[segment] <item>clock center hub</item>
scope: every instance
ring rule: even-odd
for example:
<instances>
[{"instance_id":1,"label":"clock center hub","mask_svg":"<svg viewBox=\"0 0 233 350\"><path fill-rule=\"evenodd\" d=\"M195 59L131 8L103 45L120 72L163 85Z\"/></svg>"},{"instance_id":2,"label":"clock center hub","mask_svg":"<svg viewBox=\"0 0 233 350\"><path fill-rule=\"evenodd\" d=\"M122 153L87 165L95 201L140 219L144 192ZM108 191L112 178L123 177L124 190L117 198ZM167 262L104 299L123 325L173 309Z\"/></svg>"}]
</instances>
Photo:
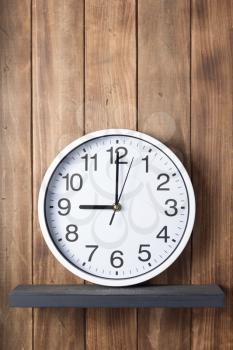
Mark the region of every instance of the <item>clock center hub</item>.
<instances>
[{"instance_id":1,"label":"clock center hub","mask_svg":"<svg viewBox=\"0 0 233 350\"><path fill-rule=\"evenodd\" d=\"M115 204L114 203L113 208L115 211L120 211L122 208L120 204L118 203L119 204Z\"/></svg>"}]
</instances>

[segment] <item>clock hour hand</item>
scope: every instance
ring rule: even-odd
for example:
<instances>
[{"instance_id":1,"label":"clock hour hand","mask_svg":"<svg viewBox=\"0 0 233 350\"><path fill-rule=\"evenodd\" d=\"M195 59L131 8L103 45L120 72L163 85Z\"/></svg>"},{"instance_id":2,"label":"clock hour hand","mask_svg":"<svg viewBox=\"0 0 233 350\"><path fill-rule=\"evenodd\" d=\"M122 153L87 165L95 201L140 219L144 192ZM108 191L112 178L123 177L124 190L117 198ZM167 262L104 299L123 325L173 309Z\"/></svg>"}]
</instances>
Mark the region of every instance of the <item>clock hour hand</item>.
<instances>
[{"instance_id":1,"label":"clock hour hand","mask_svg":"<svg viewBox=\"0 0 233 350\"><path fill-rule=\"evenodd\" d=\"M104 209L109 210L114 210L114 205L80 205L79 208L82 209L95 209L100 210L98 209L106 210Z\"/></svg>"}]
</instances>

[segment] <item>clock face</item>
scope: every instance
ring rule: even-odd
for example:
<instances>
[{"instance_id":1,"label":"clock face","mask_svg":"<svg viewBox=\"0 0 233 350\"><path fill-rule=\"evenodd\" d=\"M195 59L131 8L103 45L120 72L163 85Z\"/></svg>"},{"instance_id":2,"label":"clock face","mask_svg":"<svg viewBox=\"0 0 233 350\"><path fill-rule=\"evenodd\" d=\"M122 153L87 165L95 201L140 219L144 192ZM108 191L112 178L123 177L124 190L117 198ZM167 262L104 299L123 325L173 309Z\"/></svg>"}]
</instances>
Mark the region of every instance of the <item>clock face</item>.
<instances>
[{"instance_id":1,"label":"clock face","mask_svg":"<svg viewBox=\"0 0 233 350\"><path fill-rule=\"evenodd\" d=\"M193 189L188 175L184 167L174 153L163 144L150 136L134 131L119 129L109 129L89 134L75 141L65 148L55 159L47 171L41 186L39 197L39 219L43 235L50 249L57 259L69 270L83 279L99 284L111 286L120 286L136 284L156 276L172 264L182 251L187 243L192 230L195 214L195 201Z\"/></svg>"}]
</instances>

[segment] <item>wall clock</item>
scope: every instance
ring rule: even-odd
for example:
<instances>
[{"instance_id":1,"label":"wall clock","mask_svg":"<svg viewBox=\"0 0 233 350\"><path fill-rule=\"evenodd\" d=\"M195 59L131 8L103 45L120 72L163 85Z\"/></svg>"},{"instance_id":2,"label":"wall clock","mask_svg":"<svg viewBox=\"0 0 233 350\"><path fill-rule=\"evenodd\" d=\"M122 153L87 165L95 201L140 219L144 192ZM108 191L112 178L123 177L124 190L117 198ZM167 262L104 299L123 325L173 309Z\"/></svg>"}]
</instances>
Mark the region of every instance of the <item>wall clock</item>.
<instances>
[{"instance_id":1,"label":"wall clock","mask_svg":"<svg viewBox=\"0 0 233 350\"><path fill-rule=\"evenodd\" d=\"M195 199L192 185L189 177L182 163L170 149L156 139L140 132L122 129L106 129L83 136L66 147L54 160L48 169L43 180L40 191L38 208L40 225L45 240L49 248L59 262L76 275L93 283L110 286L123 286L137 284L156 276L170 266L182 252L188 241L192 231L195 215Z\"/></svg>"}]
</instances>

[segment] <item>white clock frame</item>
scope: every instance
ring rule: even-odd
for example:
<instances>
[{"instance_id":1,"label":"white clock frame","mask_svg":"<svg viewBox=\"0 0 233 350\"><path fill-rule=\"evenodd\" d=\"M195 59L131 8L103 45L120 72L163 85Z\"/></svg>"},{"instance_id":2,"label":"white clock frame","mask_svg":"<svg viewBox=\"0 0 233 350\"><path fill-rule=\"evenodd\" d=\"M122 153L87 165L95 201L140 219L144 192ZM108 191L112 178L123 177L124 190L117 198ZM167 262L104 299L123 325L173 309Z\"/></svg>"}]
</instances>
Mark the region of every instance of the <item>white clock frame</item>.
<instances>
[{"instance_id":1,"label":"white clock frame","mask_svg":"<svg viewBox=\"0 0 233 350\"><path fill-rule=\"evenodd\" d=\"M181 254L188 242L191 235L194 223L196 207L195 206L195 198L192 184L188 174L182 163L174 153L166 146L155 138L140 132L126 129L106 129L94 132L93 132L79 138L68 145L54 159L46 172L41 185L38 202L38 214L41 230L46 243L52 253L59 262L68 270L82 279L101 285L117 287L138 284L150 279L156 276L168 268ZM92 139L102 137L108 135L123 135L135 137L150 143L165 152L179 170L184 180L187 189L189 200L189 215L186 229L183 235L182 239L173 252L162 264L155 269L139 276L133 277L129 279L122 280L114 279L107 279L85 273L84 271L76 267L63 256L54 243L51 237L46 224L44 208L44 203L48 184L56 168L64 157L75 148Z\"/></svg>"}]
</instances>

